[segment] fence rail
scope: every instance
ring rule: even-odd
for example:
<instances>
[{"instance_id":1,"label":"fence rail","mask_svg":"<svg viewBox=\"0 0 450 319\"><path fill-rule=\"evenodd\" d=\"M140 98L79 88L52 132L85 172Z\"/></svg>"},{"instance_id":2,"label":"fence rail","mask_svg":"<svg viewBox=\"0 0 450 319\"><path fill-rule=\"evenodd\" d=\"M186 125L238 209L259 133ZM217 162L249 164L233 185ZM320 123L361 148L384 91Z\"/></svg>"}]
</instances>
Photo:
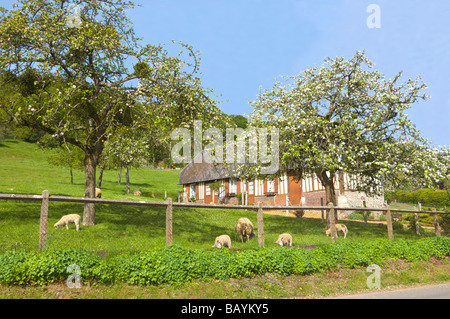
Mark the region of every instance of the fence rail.
<instances>
[{"instance_id":1,"label":"fence rail","mask_svg":"<svg viewBox=\"0 0 450 319\"><path fill-rule=\"evenodd\" d=\"M158 202L127 200L122 200L91 198L60 196L49 195L49 193L46 189L41 195L5 194L0 194L0 200L39 201L41 201L41 210L39 240L39 250L44 249L46 244L48 209L48 204L50 201L59 202L88 203L120 205L166 207L166 245L172 244L173 235L172 232L172 213L173 207L196 208L221 209L241 209L257 211L258 241L260 246L264 246L263 210L303 210L301 211L310 210L327 211L330 216L330 227L332 242L335 242L337 238L336 228L334 222L335 211L382 211L386 213L386 220L389 240L393 240L392 213L411 213L415 214L416 233L418 230L418 213L424 213L433 214L435 232L436 236L440 236L440 228L438 222L438 214L450 214L448 211L438 211L434 209L431 211L423 211L420 207L416 210L400 209L393 209L388 206L380 208L354 207L339 207L335 206L331 203L326 206L262 206L261 202L256 205L237 205L215 204L183 203L173 203L171 198L167 198L166 202Z\"/></svg>"},{"instance_id":2,"label":"fence rail","mask_svg":"<svg viewBox=\"0 0 450 319\"><path fill-rule=\"evenodd\" d=\"M117 200L111 199L89 198L49 195L49 201L62 202L85 203L111 204L116 205L152 206L167 207L167 202L142 201L132 200ZM391 212L406 213L425 213L450 214L450 211L422 211L407 209L397 209L386 207L366 208L368 207L344 207L334 206L334 210L347 211L380 211L387 212L389 209ZM222 209L235 209L258 210L258 206L248 205L213 204L185 203L179 203L175 202L171 204L174 207ZM330 210L330 206L262 206L262 210ZM40 201L42 201L43 195L4 194L0 194L0 200Z\"/></svg>"}]
</instances>

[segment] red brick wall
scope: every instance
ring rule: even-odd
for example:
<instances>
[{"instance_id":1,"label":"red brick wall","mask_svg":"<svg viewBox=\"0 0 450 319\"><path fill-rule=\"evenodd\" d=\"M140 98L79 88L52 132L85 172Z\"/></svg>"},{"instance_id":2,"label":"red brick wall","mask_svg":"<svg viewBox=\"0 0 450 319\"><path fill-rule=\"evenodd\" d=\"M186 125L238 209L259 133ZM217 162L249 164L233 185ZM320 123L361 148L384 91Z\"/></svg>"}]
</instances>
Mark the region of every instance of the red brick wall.
<instances>
[{"instance_id":1,"label":"red brick wall","mask_svg":"<svg viewBox=\"0 0 450 319\"><path fill-rule=\"evenodd\" d=\"M323 205L325 206L327 205L326 198L326 194L324 190L322 191L315 191L311 192L303 193L303 197L305 197L305 206L321 206L321 200L319 199L323 198ZM336 201L338 201L338 197L340 195L340 191L336 189ZM336 203L339 204L338 202Z\"/></svg>"},{"instance_id":2,"label":"red brick wall","mask_svg":"<svg viewBox=\"0 0 450 319\"><path fill-rule=\"evenodd\" d=\"M284 194L276 194L278 195L266 196L254 196L254 203L256 204L260 202L261 202L263 206L277 206L286 205L286 195Z\"/></svg>"},{"instance_id":3,"label":"red brick wall","mask_svg":"<svg viewBox=\"0 0 450 319\"><path fill-rule=\"evenodd\" d=\"M220 203L223 204L238 205L239 203L239 198L236 196L226 196L220 199Z\"/></svg>"}]
</instances>

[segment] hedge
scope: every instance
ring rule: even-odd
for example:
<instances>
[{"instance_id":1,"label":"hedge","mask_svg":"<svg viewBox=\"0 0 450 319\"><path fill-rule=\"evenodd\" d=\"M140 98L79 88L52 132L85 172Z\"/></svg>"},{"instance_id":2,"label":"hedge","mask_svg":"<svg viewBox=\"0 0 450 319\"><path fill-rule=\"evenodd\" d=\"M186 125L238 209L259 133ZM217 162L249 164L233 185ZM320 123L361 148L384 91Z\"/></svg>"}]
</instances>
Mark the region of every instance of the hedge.
<instances>
[{"instance_id":1,"label":"hedge","mask_svg":"<svg viewBox=\"0 0 450 319\"><path fill-rule=\"evenodd\" d=\"M392 192L385 192L385 199L389 201L396 201L404 203L408 203L416 205L418 203L437 208L439 210L448 210L450 207L450 190L443 190L426 188L410 192L399 190ZM450 214L439 215L439 224L443 229L445 233L450 234ZM431 224L435 223L431 214L419 214L419 221L423 223ZM413 221L414 219L413 213L404 217L406 220ZM427 207L425 210L431 211L431 207Z\"/></svg>"},{"instance_id":2,"label":"hedge","mask_svg":"<svg viewBox=\"0 0 450 319\"><path fill-rule=\"evenodd\" d=\"M425 205L431 206L437 208L450 207L450 191L444 190L432 189L427 188L409 192L401 190L397 190L393 192L386 192L385 195L386 200L393 201L399 201L397 202L416 204L419 202Z\"/></svg>"},{"instance_id":3,"label":"hedge","mask_svg":"<svg viewBox=\"0 0 450 319\"><path fill-rule=\"evenodd\" d=\"M358 267L367 266L373 263L383 266L386 262L398 259L410 261L427 261L433 256L441 258L450 255L450 237L432 237L415 240L394 240L381 239L368 242L340 242L319 247L313 250L294 247L261 248L253 250L232 251L227 249L217 250L187 249L177 245L141 252L120 254L102 259L95 253L82 250L45 250L41 252L10 251L0 254L0 283L19 285L41 285L66 280L70 275L66 268L73 263L81 268L81 280L85 283L90 282L107 284L118 282L124 282L135 285L159 285L168 284L177 285L196 279L224 279L256 276L271 272L286 275L297 274L304 275L342 267Z\"/></svg>"}]
</instances>

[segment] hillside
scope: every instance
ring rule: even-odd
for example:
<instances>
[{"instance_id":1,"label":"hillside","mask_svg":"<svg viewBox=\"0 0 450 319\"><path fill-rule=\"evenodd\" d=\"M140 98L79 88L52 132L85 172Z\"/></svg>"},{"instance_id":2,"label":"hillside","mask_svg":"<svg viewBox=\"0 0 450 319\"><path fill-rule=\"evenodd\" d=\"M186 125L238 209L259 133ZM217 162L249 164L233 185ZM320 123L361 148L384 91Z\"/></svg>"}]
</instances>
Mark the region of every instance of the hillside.
<instances>
[{"instance_id":1,"label":"hillside","mask_svg":"<svg viewBox=\"0 0 450 319\"><path fill-rule=\"evenodd\" d=\"M2 140L0 144L0 193L40 194L45 189L49 190L50 194L82 197L84 193L84 171L74 169L74 184L70 185L69 169L49 165L46 157L50 155L36 145L18 140ZM183 189L178 184L179 170L154 170L138 168L130 168L131 190L141 190L144 197L149 197L156 200L163 200L165 191L169 197L177 198L177 192ZM118 186L118 170L105 170L102 185L102 194L104 198L127 199L135 199L134 195L126 195L124 170L122 174L122 183Z\"/></svg>"}]
</instances>

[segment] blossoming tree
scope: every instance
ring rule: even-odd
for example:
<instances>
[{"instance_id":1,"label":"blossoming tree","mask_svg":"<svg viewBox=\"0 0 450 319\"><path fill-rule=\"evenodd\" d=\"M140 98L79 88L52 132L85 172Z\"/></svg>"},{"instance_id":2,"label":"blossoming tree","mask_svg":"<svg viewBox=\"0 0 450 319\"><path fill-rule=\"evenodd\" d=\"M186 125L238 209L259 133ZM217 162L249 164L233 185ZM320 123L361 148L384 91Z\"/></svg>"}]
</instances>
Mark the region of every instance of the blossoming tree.
<instances>
[{"instance_id":1,"label":"blossoming tree","mask_svg":"<svg viewBox=\"0 0 450 319\"><path fill-rule=\"evenodd\" d=\"M373 63L366 57L364 52L357 52L355 56L347 60L341 57L335 59L327 58L321 67L314 67L304 71L300 75L287 78L285 83L276 82L272 89L263 91L252 104L254 110L250 116L251 124L257 126L277 126L280 132L279 145L282 170L289 170L299 177L315 175L326 189L326 201L336 204L335 182L341 173L346 173L353 177L357 189L370 194L382 192L383 185L400 185L405 182L420 184L430 184L441 178L444 170L442 162L437 160L438 149L432 147L410 120L406 112L414 103L429 98L423 91L427 87L420 78L400 83L401 72L392 79L387 79L379 72L373 69Z\"/></svg>"},{"instance_id":2,"label":"blossoming tree","mask_svg":"<svg viewBox=\"0 0 450 319\"><path fill-rule=\"evenodd\" d=\"M183 54L171 57L163 46L143 44L142 39L137 37L124 11L134 7L133 1L123 0L79 0L75 1L57 0L18 0L11 10L0 7L0 69L9 83L1 83L12 88L7 94L0 94L0 108L18 124L37 128L46 132L55 138L80 148L84 153L85 181L85 197L94 198L96 167L108 137L113 135L117 126L132 126L138 121L146 122L147 126L157 125L161 126L170 121L166 114L177 117L181 114L219 114L215 103L210 100L197 75L199 66L196 52L191 47L181 44ZM95 224L95 208L93 204L85 204L83 225ZM16 89L24 74L29 74L27 86L32 89L25 92ZM164 110L163 118L155 115L155 109Z\"/></svg>"}]
</instances>

